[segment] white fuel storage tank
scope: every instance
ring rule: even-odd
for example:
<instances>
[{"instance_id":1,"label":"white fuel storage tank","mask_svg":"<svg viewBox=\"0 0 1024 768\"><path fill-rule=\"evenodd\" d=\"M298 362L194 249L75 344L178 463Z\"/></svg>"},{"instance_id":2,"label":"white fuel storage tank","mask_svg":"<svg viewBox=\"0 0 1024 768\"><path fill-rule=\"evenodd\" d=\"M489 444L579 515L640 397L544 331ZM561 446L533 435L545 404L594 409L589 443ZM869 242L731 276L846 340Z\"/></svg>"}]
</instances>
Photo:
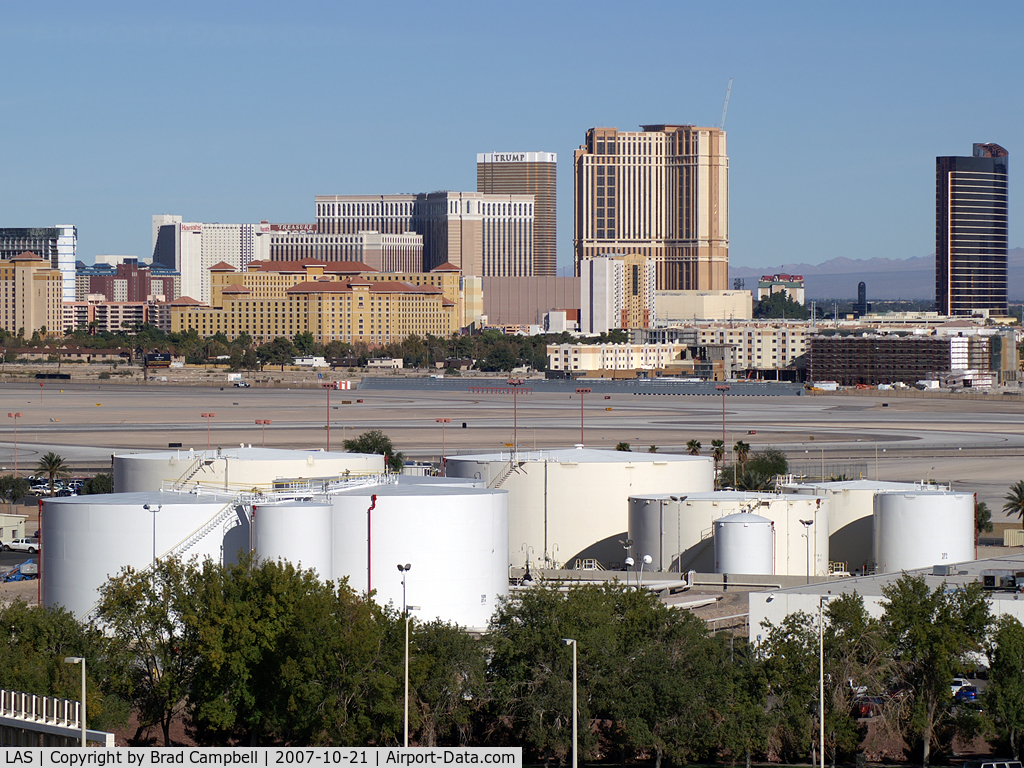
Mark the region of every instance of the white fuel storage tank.
<instances>
[{"instance_id":1,"label":"white fuel storage tank","mask_svg":"<svg viewBox=\"0 0 1024 768\"><path fill-rule=\"evenodd\" d=\"M333 507L332 530L333 578L348 577L350 585L358 591L373 590L379 603L402 607L402 575L397 569L398 564L412 565L406 576L406 604L420 606L414 615L422 622L438 618L474 629L485 629L500 597L508 594L508 493L502 490L453 485L384 485L343 491L329 498Z\"/></svg>"},{"instance_id":2,"label":"white fuel storage tank","mask_svg":"<svg viewBox=\"0 0 1024 768\"><path fill-rule=\"evenodd\" d=\"M794 483L783 486L783 492L803 495L818 496L828 499L830 532L830 560L845 564L845 569L851 573L863 573L867 571L874 557L873 536L874 499L878 494L892 492L910 492L920 490L941 490L939 486L932 484L893 482L862 479L858 480L808 483Z\"/></svg>"},{"instance_id":3,"label":"white fuel storage tank","mask_svg":"<svg viewBox=\"0 0 1024 768\"><path fill-rule=\"evenodd\" d=\"M874 503L874 547L876 573L887 573L974 560L974 494L947 491L929 491L919 490L910 492L891 492L877 494Z\"/></svg>"},{"instance_id":4,"label":"white fuel storage tank","mask_svg":"<svg viewBox=\"0 0 1024 768\"><path fill-rule=\"evenodd\" d=\"M254 550L260 560L285 560L302 569L314 570L322 580L333 580L332 543L332 528L333 506L325 500L319 501L294 501L275 504L253 504L252 518Z\"/></svg>"},{"instance_id":5,"label":"white fuel storage tank","mask_svg":"<svg viewBox=\"0 0 1024 768\"><path fill-rule=\"evenodd\" d=\"M772 521L764 517L748 513L736 513L714 521L715 574L737 573L763 575L772 575L774 571L773 555L774 543L774 531Z\"/></svg>"},{"instance_id":6,"label":"white fuel storage tank","mask_svg":"<svg viewBox=\"0 0 1024 768\"><path fill-rule=\"evenodd\" d=\"M254 489L271 489L277 479L319 479L378 473L385 471L383 455L249 447L235 447L204 450L176 450L114 455L114 492L157 491L161 489L188 490L197 486L230 491L248 491Z\"/></svg>"},{"instance_id":7,"label":"white fuel storage tank","mask_svg":"<svg viewBox=\"0 0 1024 768\"><path fill-rule=\"evenodd\" d=\"M43 499L40 517L41 592L43 604L63 606L81 620L94 608L99 598L98 590L109 577L118 575L125 565L140 570L150 566L154 557L162 558L174 555L186 560L194 556L201 560L208 558L220 563L236 562L239 553L250 549L249 525L246 511L223 498L165 491L154 493L126 493Z\"/></svg>"},{"instance_id":8,"label":"white fuel storage tank","mask_svg":"<svg viewBox=\"0 0 1024 768\"><path fill-rule=\"evenodd\" d=\"M523 566L527 560L545 567L572 567L594 559L610 569L620 567L626 555L618 540L625 537L628 524L628 496L639 493L687 494L714 490L714 466L711 458L655 453L638 453L577 448L495 454L448 456L446 465L448 476L482 479L488 486L509 491L509 523L507 565Z\"/></svg>"},{"instance_id":9,"label":"white fuel storage tank","mask_svg":"<svg viewBox=\"0 0 1024 768\"><path fill-rule=\"evenodd\" d=\"M829 528L828 501L819 497L736 491L718 491L709 493L632 495L629 499L629 536L634 557L650 554L653 560L651 571L659 571L711 573L715 571L714 524L717 519L744 512L754 513L770 520L773 532L773 573L779 575L799 575L824 576L829 573Z\"/></svg>"}]
</instances>

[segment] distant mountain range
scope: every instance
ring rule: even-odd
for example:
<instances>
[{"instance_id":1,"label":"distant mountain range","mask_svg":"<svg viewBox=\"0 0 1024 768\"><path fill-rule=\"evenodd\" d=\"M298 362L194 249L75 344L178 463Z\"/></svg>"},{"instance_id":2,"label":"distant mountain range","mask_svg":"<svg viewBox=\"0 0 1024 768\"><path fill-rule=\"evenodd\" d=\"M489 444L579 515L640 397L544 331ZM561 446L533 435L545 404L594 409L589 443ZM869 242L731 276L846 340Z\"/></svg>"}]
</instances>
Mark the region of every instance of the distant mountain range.
<instances>
[{"instance_id":1,"label":"distant mountain range","mask_svg":"<svg viewBox=\"0 0 1024 768\"><path fill-rule=\"evenodd\" d=\"M865 281L868 301L891 300L934 300L935 292L934 255L904 259L877 258L858 260L843 258L836 258L817 265L805 264L788 264L770 267L730 267L730 289L734 278L744 278L746 290L755 289L759 276L783 273L803 275L805 282L806 299L825 299L856 300L858 282ZM1024 248L1013 248L1008 253L1008 293L1011 301L1024 299Z\"/></svg>"}]
</instances>

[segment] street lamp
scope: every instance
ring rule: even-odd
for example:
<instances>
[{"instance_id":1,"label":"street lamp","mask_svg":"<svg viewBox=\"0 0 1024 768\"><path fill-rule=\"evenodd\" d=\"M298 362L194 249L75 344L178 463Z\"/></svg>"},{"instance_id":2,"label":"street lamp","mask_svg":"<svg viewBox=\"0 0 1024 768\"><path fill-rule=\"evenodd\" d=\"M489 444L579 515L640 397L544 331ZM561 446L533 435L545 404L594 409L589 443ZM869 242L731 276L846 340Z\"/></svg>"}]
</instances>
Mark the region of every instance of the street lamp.
<instances>
[{"instance_id":1,"label":"street lamp","mask_svg":"<svg viewBox=\"0 0 1024 768\"><path fill-rule=\"evenodd\" d=\"M202 418L207 420L208 431L207 452L210 448L210 421L215 417L215 413L201 413L201 418Z\"/></svg>"},{"instance_id":2,"label":"street lamp","mask_svg":"<svg viewBox=\"0 0 1024 768\"><path fill-rule=\"evenodd\" d=\"M819 743L821 758L821 768L825 768L824 749L824 682L823 659L823 605L829 601L829 597L822 595L819 600L819 694Z\"/></svg>"},{"instance_id":3,"label":"street lamp","mask_svg":"<svg viewBox=\"0 0 1024 768\"><path fill-rule=\"evenodd\" d=\"M14 419L14 477L17 477L18 473L18 464L17 441L17 419L24 415L20 412L9 412L7 416Z\"/></svg>"},{"instance_id":4,"label":"street lamp","mask_svg":"<svg viewBox=\"0 0 1024 768\"><path fill-rule=\"evenodd\" d=\"M723 448L725 445L725 395L730 389L730 385L716 385L715 389L722 392L722 436Z\"/></svg>"},{"instance_id":5,"label":"street lamp","mask_svg":"<svg viewBox=\"0 0 1024 768\"><path fill-rule=\"evenodd\" d=\"M805 528L805 536L807 543L806 547L807 551L806 564L807 584L809 584L810 576L810 544L809 531L810 527L815 522L812 520L808 520L800 519L799 521Z\"/></svg>"},{"instance_id":6,"label":"street lamp","mask_svg":"<svg viewBox=\"0 0 1024 768\"><path fill-rule=\"evenodd\" d=\"M155 508L149 504L144 504L143 508L152 513L152 528L153 532L152 547L152 564L155 572L156 550L156 515L162 509L162 505L156 505Z\"/></svg>"},{"instance_id":7,"label":"street lamp","mask_svg":"<svg viewBox=\"0 0 1024 768\"><path fill-rule=\"evenodd\" d=\"M643 568L644 564L650 564L654 561L651 555L648 554L643 556L641 561L638 578L638 592L642 587L642 578Z\"/></svg>"},{"instance_id":8,"label":"street lamp","mask_svg":"<svg viewBox=\"0 0 1024 768\"><path fill-rule=\"evenodd\" d=\"M572 707L572 768L578 768L578 716L577 691L578 687L577 656L577 642L575 639L563 638L563 644L572 646L573 656L573 684Z\"/></svg>"},{"instance_id":9,"label":"street lamp","mask_svg":"<svg viewBox=\"0 0 1024 768\"><path fill-rule=\"evenodd\" d=\"M517 428L517 400L518 388L522 386L525 383L523 379L517 379L509 378L506 382L508 386L512 387L514 399L514 426L513 449L513 454L514 456L518 454Z\"/></svg>"},{"instance_id":10,"label":"street lamp","mask_svg":"<svg viewBox=\"0 0 1024 768\"><path fill-rule=\"evenodd\" d=\"M446 476L445 445L445 425L452 422L450 418L435 418L435 422L442 424L442 441L441 470L442 476Z\"/></svg>"},{"instance_id":11,"label":"street lamp","mask_svg":"<svg viewBox=\"0 0 1024 768\"><path fill-rule=\"evenodd\" d=\"M408 749L409 721L409 612L406 600L406 575L411 568L411 564L398 564L397 569L402 575L403 603L403 615L405 626L405 646L404 679L404 747Z\"/></svg>"},{"instance_id":12,"label":"street lamp","mask_svg":"<svg viewBox=\"0 0 1024 768\"><path fill-rule=\"evenodd\" d=\"M262 447L266 448L265 447L265 426L272 424L272 420L266 419L258 419L254 421L256 425L261 425L262 429Z\"/></svg>"},{"instance_id":13,"label":"street lamp","mask_svg":"<svg viewBox=\"0 0 1024 768\"><path fill-rule=\"evenodd\" d=\"M580 395L581 417L581 425L580 444L582 445L584 441L584 395L592 392L592 388L576 388L576 393Z\"/></svg>"},{"instance_id":14,"label":"street lamp","mask_svg":"<svg viewBox=\"0 0 1024 768\"><path fill-rule=\"evenodd\" d=\"M687 499L687 495L676 496L670 494L670 499L677 504L677 551L676 555L677 561L677 572L681 574L681 503ZM664 565L661 567L664 569Z\"/></svg>"},{"instance_id":15,"label":"street lamp","mask_svg":"<svg viewBox=\"0 0 1024 768\"><path fill-rule=\"evenodd\" d=\"M624 561L627 569L627 589L629 584L629 570L634 566L635 562L631 556L627 556Z\"/></svg>"},{"instance_id":16,"label":"street lamp","mask_svg":"<svg viewBox=\"0 0 1024 768\"><path fill-rule=\"evenodd\" d=\"M86 748L86 661L84 657L64 657L64 663L71 664L81 663L81 706L80 718L81 726L81 747Z\"/></svg>"}]
</instances>

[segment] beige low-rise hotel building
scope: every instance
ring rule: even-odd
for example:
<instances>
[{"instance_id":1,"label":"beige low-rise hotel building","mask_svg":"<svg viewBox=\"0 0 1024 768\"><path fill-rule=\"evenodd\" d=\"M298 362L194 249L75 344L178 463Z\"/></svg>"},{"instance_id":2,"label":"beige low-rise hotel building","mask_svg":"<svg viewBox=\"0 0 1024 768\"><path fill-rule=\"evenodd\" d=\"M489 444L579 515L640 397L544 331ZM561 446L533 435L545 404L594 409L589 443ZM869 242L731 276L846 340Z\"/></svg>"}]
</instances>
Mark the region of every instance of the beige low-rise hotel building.
<instances>
[{"instance_id":1,"label":"beige low-rise hotel building","mask_svg":"<svg viewBox=\"0 0 1024 768\"><path fill-rule=\"evenodd\" d=\"M0 328L15 334L21 329L27 338L35 331L44 329L51 334L63 333L62 320L62 300L64 284L64 276L60 269L52 267L50 262L28 251L0 262Z\"/></svg>"}]
</instances>

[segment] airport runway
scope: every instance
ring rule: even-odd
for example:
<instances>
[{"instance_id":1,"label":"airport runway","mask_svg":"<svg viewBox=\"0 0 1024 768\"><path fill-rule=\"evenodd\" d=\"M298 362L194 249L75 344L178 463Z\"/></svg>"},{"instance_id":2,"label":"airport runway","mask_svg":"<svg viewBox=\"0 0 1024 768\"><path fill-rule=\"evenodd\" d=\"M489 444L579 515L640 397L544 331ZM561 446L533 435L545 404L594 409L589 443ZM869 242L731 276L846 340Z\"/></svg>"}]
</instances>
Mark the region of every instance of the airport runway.
<instances>
[{"instance_id":1,"label":"airport runway","mask_svg":"<svg viewBox=\"0 0 1024 768\"><path fill-rule=\"evenodd\" d=\"M370 429L382 429L408 458L437 459L443 443L448 454L505 450L517 440L521 449L564 447L581 442L580 395L549 392L518 393L514 410L512 394L470 394L466 392L371 390L331 391L315 389L274 389L68 383L48 386L42 396L35 382L0 384L0 464L10 472L14 462L14 435L16 422L20 474L35 466L41 453L53 449L75 464L103 467L116 452L166 449L174 443L196 448L262 443L263 429L255 420L271 420L265 429L267 447L340 448L343 440ZM859 468L869 478L877 477L889 480L931 479L953 483L954 489L977 492L999 516L1007 486L1024 476L1024 403L827 395L795 397L725 397L725 440L729 447L742 438L755 451L771 445L786 451L793 467ZM598 391L583 396L583 444L608 449L628 441L634 451L684 452L687 440L698 439L707 455L713 439L722 438L722 398L703 396L644 397L618 392L606 396ZM443 431L436 418L450 418ZM13 411L23 414L18 420L6 416Z\"/></svg>"}]
</instances>

